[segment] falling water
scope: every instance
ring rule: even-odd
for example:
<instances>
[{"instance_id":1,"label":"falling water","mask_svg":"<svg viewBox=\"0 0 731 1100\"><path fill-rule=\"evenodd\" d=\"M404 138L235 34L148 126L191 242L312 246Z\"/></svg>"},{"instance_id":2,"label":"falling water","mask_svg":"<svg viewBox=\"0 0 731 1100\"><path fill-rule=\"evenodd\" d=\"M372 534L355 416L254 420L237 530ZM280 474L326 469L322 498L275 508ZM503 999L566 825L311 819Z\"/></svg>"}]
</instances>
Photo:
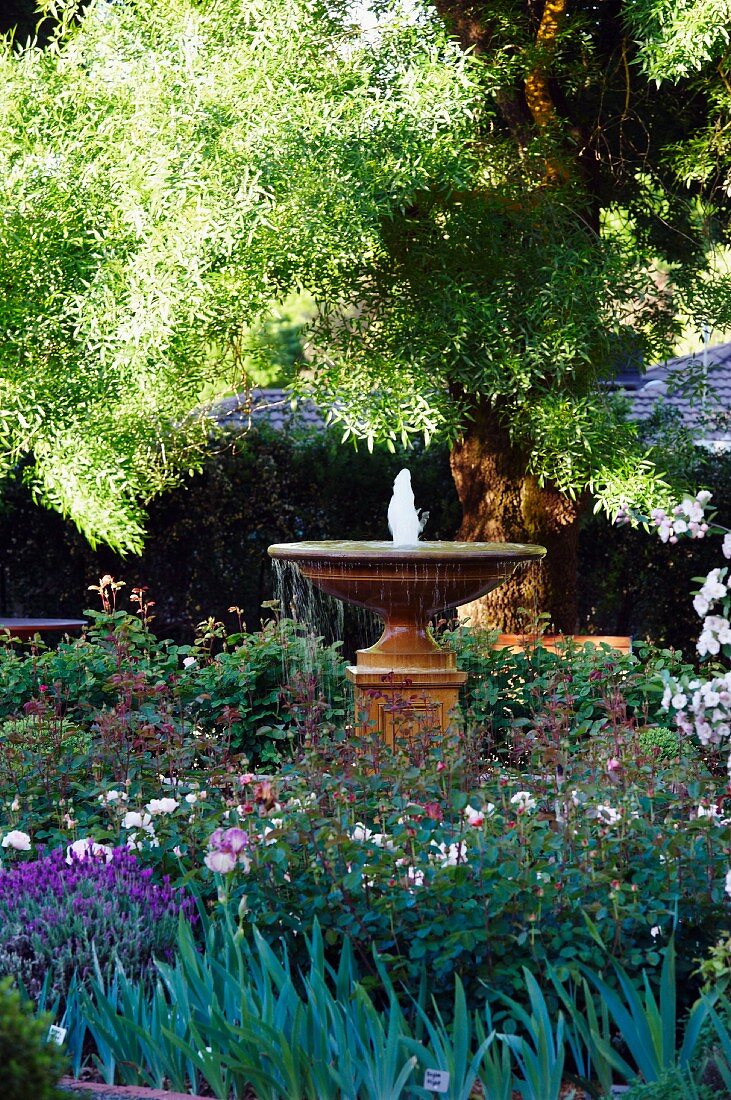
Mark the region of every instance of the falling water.
<instances>
[{"instance_id":1,"label":"falling water","mask_svg":"<svg viewBox=\"0 0 731 1100\"><path fill-rule=\"evenodd\" d=\"M311 654L313 662L318 638L322 638L327 645L342 639L344 620L343 603L324 593L303 576L297 565L288 561L275 560L273 564L275 573L275 598L279 603L282 616L300 624L311 638ZM311 672L312 666L305 670Z\"/></svg>"}]
</instances>

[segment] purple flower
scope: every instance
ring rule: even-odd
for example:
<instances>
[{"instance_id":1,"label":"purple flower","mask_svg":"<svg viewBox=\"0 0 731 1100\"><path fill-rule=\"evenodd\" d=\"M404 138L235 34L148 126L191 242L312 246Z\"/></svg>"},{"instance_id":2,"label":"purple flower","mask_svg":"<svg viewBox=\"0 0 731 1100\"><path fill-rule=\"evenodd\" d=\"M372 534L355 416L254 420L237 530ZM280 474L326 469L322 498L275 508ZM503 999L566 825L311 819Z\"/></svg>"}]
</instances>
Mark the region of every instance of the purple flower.
<instances>
[{"instance_id":1,"label":"purple flower","mask_svg":"<svg viewBox=\"0 0 731 1100\"><path fill-rule=\"evenodd\" d=\"M32 997L40 990L46 971L50 971L53 994L64 995L74 971L81 977L93 971L95 952L104 977L111 975L116 954L129 976L141 977L150 971L154 958L171 958L180 913L192 922L194 918L194 900L183 891L172 887L167 878L154 882L151 869L142 867L126 848L112 849L109 861L105 850L99 858L73 858L68 864L65 849L56 850L35 861L16 864L0 872L0 976L11 974L21 980Z\"/></svg>"},{"instance_id":2,"label":"purple flower","mask_svg":"<svg viewBox=\"0 0 731 1100\"><path fill-rule=\"evenodd\" d=\"M227 829L217 828L209 838L209 851L204 860L207 867L216 873L227 874L234 870L237 864L242 865L245 871L249 871L250 861L246 850L250 847L250 834L238 827L232 827Z\"/></svg>"}]
</instances>

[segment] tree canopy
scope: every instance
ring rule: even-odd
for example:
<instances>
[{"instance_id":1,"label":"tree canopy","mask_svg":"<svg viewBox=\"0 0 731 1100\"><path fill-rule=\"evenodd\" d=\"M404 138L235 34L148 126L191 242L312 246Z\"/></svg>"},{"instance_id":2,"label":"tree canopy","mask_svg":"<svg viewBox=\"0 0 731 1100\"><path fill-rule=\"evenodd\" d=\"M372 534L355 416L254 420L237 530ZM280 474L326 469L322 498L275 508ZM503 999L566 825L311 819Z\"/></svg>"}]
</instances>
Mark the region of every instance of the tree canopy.
<instances>
[{"instance_id":1,"label":"tree canopy","mask_svg":"<svg viewBox=\"0 0 731 1100\"><path fill-rule=\"evenodd\" d=\"M729 45L731 5L713 0L547 0L435 1L440 14L474 59L472 75L481 84L482 96L460 186L427 189L385 229L383 249L363 272L359 315L326 316L323 326L336 349L317 377L320 392L334 401L347 432L378 440L423 428L425 395L436 424L455 439L466 431L474 409L489 405L508 429L511 444L525 453L527 471L571 494L591 488L611 511L625 498L646 506L662 487L641 454L632 428L599 384L625 366L667 357L685 323L728 325L730 316L726 250L731 191Z\"/></svg>"},{"instance_id":2,"label":"tree canopy","mask_svg":"<svg viewBox=\"0 0 731 1100\"><path fill-rule=\"evenodd\" d=\"M229 377L242 331L295 286L314 286L321 301L341 300L365 258L382 250L382 224L411 203L418 188L445 187L458 173L477 95L466 61L436 26L397 25L368 43L342 5L301 0L141 1L130 6L95 0L76 24L73 4L54 5L61 16L53 45L45 49L5 45L0 61L0 458L5 471L26 456L26 477L40 500L72 517L89 538L134 551L144 535L141 504L195 462L206 424L195 412L203 387Z\"/></svg>"},{"instance_id":3,"label":"tree canopy","mask_svg":"<svg viewBox=\"0 0 731 1100\"><path fill-rule=\"evenodd\" d=\"M346 0L139 0L133 4L93 0L81 16L71 0L45 0L57 24L50 47L6 43L0 59L0 458L6 471L24 460L26 477L40 500L72 517L89 538L134 551L142 544L145 501L194 465L207 428L196 411L204 388L230 378L243 332L294 289L309 289L319 307L308 368L299 382L342 421L345 435L389 443L437 434L460 441L486 409L531 476L571 495L591 488L610 510L624 499L647 505L659 482L618 409L598 383L626 363L666 355L687 318L730 324L731 300L721 262L729 213L730 3L723 0L436 0L434 8L416 0L396 19L392 0L373 2L385 17L378 31L364 36Z\"/></svg>"}]
</instances>

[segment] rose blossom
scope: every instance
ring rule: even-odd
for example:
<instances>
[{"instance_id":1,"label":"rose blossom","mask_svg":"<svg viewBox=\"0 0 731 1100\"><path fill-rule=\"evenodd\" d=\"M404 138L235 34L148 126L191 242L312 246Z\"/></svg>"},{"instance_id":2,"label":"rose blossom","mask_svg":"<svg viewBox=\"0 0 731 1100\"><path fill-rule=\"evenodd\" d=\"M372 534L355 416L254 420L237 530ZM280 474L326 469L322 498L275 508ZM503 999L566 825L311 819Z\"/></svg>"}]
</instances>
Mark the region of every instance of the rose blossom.
<instances>
[{"instance_id":1,"label":"rose blossom","mask_svg":"<svg viewBox=\"0 0 731 1100\"><path fill-rule=\"evenodd\" d=\"M596 810L597 819L604 824L613 825L618 823L621 819L621 812L608 805L597 805Z\"/></svg>"},{"instance_id":2,"label":"rose blossom","mask_svg":"<svg viewBox=\"0 0 731 1100\"><path fill-rule=\"evenodd\" d=\"M28 834L20 830L12 830L4 836L2 843L2 847L7 848L12 848L19 851L29 851L31 848L31 840Z\"/></svg>"},{"instance_id":3,"label":"rose blossom","mask_svg":"<svg viewBox=\"0 0 731 1100\"><path fill-rule=\"evenodd\" d=\"M163 798L159 799L153 799L147 803L145 808L153 815L169 814L175 811L179 805L178 801L172 798Z\"/></svg>"},{"instance_id":4,"label":"rose blossom","mask_svg":"<svg viewBox=\"0 0 731 1100\"><path fill-rule=\"evenodd\" d=\"M536 801L528 791L520 791L511 797L510 803L516 807L519 814L524 813L536 807Z\"/></svg>"},{"instance_id":5,"label":"rose blossom","mask_svg":"<svg viewBox=\"0 0 731 1100\"><path fill-rule=\"evenodd\" d=\"M128 811L122 819L121 826L126 829L141 828L152 832L151 818L150 814L143 814L137 811Z\"/></svg>"},{"instance_id":6,"label":"rose blossom","mask_svg":"<svg viewBox=\"0 0 731 1100\"><path fill-rule=\"evenodd\" d=\"M105 862L108 863L113 859L113 850L110 846L97 843L91 838L82 838L74 842L66 848L66 863L70 865L76 860L83 860L89 858L97 859L103 857Z\"/></svg>"}]
</instances>

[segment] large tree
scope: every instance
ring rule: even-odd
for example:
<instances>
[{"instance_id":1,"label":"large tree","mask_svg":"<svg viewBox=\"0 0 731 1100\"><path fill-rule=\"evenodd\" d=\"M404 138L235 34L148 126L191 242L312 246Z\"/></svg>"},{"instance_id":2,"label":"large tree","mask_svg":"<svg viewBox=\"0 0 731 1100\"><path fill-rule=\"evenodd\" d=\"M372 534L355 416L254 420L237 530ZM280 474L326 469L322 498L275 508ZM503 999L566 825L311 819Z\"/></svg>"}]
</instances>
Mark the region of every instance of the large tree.
<instances>
[{"instance_id":1,"label":"large tree","mask_svg":"<svg viewBox=\"0 0 731 1100\"><path fill-rule=\"evenodd\" d=\"M385 19L379 31L363 37L345 0L138 0L133 4L94 0L78 22L74 3L45 3L61 20L50 48L6 49L0 64L0 435L7 467L28 455L26 475L41 500L72 516L90 537L134 549L143 538L141 504L194 461L205 427L192 413L203 389L235 370L250 326L295 286L311 289L320 307L303 387L330 405L349 435L388 442L441 433L453 442L453 472L464 508L463 538L529 539L549 546L548 566L522 587L506 587L492 611L509 627L520 603L551 612L557 626L572 629L577 516L591 493L611 511L624 499L641 506L663 488L600 382L627 361L658 357L671 347L683 312L724 320L723 278L708 276L727 221L728 5L720 0L496 0L486 3L439 0L436 10L414 0L402 19Z\"/></svg>"},{"instance_id":2,"label":"large tree","mask_svg":"<svg viewBox=\"0 0 731 1100\"><path fill-rule=\"evenodd\" d=\"M322 394L340 397L338 415L353 434L380 439L420 429L430 416L453 440L452 469L464 511L461 538L523 540L544 543L550 551L544 568L503 587L485 603L489 617L507 627L518 623L520 606L548 610L559 629L576 627L575 578L579 515L591 496L611 513L625 500L643 508L664 489L603 383L620 369L665 356L687 319L729 322L729 287L717 264L729 217L729 167L731 3L720 0L434 0L440 16L470 55L482 95L463 172L449 190L426 186L384 231L383 248L362 275L357 316L346 301L337 324L328 313L322 326L336 349L316 380Z\"/></svg>"}]
</instances>

